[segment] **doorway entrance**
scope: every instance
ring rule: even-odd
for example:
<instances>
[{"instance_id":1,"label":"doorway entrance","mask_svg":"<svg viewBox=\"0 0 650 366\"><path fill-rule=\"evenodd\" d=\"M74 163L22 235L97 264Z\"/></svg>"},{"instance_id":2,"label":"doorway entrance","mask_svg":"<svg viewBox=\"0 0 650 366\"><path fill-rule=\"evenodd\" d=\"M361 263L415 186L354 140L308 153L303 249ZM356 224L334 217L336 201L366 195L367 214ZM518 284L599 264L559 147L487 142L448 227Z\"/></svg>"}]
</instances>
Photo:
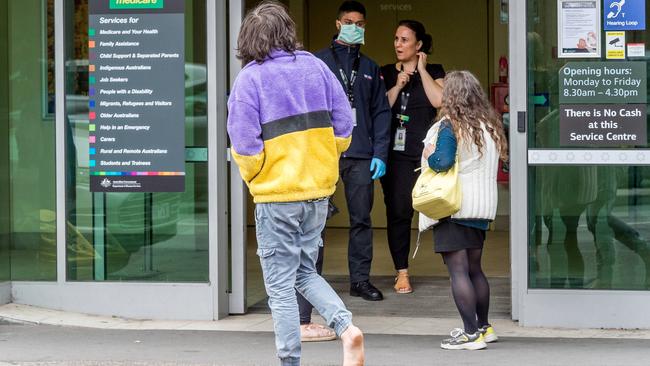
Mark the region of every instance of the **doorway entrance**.
<instances>
[{"instance_id":1,"label":"doorway entrance","mask_svg":"<svg viewBox=\"0 0 650 366\"><path fill-rule=\"evenodd\" d=\"M507 9L502 9L500 2L467 0L435 5L428 1L419 0L406 2L363 1L367 11L366 41L361 51L380 65L396 63L393 45L394 33L400 20L413 19L422 22L433 39L433 50L427 62L442 64L445 70L469 70L477 76L486 90L492 94L500 112L508 114L506 99L508 85L499 79L500 57L505 61L508 54L508 38ZM333 199L340 212L329 220L326 228L324 265L323 274L355 314L385 316L432 317L455 316L456 312L449 290L447 270L439 255L433 252L431 231L422 234L420 250L415 258L408 261L414 294L397 295L393 289L395 272L388 247L386 231L386 214L381 185L377 180L372 214L373 234L373 256L371 280L384 294L385 301L372 303L348 296L349 286L347 248L348 244L349 218L341 182ZM498 216L488 233L484 258L484 269L492 283L492 314L497 317L511 318L511 302L509 229L510 225L509 205L510 190L506 168L500 175ZM298 35L306 50L313 52L328 46L336 32L335 23L340 2L328 2L309 0L284 1L297 24ZM248 241L246 255L246 304L251 312L267 312L266 297L258 258L255 253L254 205L248 196L246 221ZM417 235L417 215L413 216L411 240L411 257L414 251ZM245 1L245 9L254 8L260 1Z\"/></svg>"}]
</instances>

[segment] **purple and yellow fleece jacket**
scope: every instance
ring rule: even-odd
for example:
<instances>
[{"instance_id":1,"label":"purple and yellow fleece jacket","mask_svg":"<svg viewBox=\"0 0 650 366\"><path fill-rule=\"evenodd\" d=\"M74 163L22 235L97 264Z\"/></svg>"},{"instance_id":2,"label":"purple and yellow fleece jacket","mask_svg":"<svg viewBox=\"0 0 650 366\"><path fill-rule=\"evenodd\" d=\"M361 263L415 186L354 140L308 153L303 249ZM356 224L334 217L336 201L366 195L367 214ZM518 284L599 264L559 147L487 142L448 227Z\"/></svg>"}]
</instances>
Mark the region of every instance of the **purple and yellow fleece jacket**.
<instances>
[{"instance_id":1,"label":"purple and yellow fleece jacket","mask_svg":"<svg viewBox=\"0 0 650 366\"><path fill-rule=\"evenodd\" d=\"M340 154L349 147L353 125L353 117L351 107L339 81L323 62L308 52L298 51L293 55L283 51L275 51L261 64L251 62L243 68L236 79L228 101L229 114L227 127L232 146L231 154L238 165L242 177L247 184L256 203L303 201L333 195L339 174L338 165Z\"/></svg>"}]
</instances>

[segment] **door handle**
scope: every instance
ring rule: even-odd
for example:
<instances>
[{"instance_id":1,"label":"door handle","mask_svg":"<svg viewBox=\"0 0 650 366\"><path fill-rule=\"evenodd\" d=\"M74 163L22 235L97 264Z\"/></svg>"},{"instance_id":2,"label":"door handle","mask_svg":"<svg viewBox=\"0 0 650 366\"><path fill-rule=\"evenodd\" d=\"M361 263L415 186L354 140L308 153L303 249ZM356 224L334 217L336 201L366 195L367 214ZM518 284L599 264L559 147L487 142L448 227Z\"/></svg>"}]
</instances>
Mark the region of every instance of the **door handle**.
<instances>
[{"instance_id":1,"label":"door handle","mask_svg":"<svg viewBox=\"0 0 650 366\"><path fill-rule=\"evenodd\" d=\"M521 133L525 133L526 131L527 113L524 111L519 111L517 114L517 131Z\"/></svg>"}]
</instances>

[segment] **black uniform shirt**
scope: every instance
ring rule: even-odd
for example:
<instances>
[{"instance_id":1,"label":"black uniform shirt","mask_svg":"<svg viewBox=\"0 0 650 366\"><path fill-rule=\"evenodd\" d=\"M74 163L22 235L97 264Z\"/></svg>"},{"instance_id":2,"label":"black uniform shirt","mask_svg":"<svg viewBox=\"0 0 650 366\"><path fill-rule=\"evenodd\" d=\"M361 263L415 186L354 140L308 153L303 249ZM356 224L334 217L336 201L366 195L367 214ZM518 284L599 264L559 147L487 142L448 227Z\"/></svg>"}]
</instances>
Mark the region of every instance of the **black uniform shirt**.
<instances>
[{"instance_id":1,"label":"black uniform shirt","mask_svg":"<svg viewBox=\"0 0 650 366\"><path fill-rule=\"evenodd\" d=\"M361 54L360 64L356 81L354 85L355 106L357 114L357 126L353 128L351 145L347 151L342 154L343 158L369 159L376 157L386 163L388 156L389 146L390 108L386 94L385 85L378 65L365 55ZM339 58L347 77L350 77L354 61L360 53L360 45L353 46L343 45L333 40L332 46ZM329 47L314 53L316 57L320 58L331 70L338 79L342 82L338 66Z\"/></svg>"},{"instance_id":2,"label":"black uniform shirt","mask_svg":"<svg viewBox=\"0 0 650 366\"><path fill-rule=\"evenodd\" d=\"M406 130L406 134L405 151L397 151L393 150L396 130L400 125L396 115L401 113L401 91L398 95L392 109L391 129L390 138L389 155L391 159L402 160L419 160L424 147L422 141L426 136L426 133L433 123L437 113L437 109L432 106L427 97L423 86L420 74L416 72L410 77L410 81L402 90L402 92L409 93L409 97L405 114L409 117L409 121L404 123ZM384 79L386 90L393 88L396 84L399 71L396 67L396 64L388 64L381 68ZM445 77L445 72L441 64L427 64L426 70L434 80Z\"/></svg>"}]
</instances>

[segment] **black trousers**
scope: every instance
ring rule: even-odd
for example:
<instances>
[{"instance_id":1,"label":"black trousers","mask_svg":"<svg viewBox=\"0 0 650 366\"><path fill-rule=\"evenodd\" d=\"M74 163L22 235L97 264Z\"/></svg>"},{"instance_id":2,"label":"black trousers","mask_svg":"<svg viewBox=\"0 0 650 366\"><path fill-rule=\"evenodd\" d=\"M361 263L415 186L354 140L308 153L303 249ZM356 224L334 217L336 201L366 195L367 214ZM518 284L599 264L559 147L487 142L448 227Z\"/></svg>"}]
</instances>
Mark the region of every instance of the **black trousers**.
<instances>
[{"instance_id":1,"label":"black trousers","mask_svg":"<svg viewBox=\"0 0 650 366\"><path fill-rule=\"evenodd\" d=\"M412 190L420 173L414 170L420 167L420 161L399 160L389 159L386 175L381 179L387 218L387 234L389 247L394 264L396 270L404 269L408 269L408 259L410 250L411 228L411 224L414 212L412 205Z\"/></svg>"},{"instance_id":2,"label":"black trousers","mask_svg":"<svg viewBox=\"0 0 650 366\"><path fill-rule=\"evenodd\" d=\"M371 219L371 213L374 196L374 184L370 170L371 159L364 159L342 158L339 163L340 176L343 181L350 223L348 250L348 263L351 283L355 283L369 280L369 276L373 252L372 243L373 243Z\"/></svg>"},{"instance_id":3,"label":"black trousers","mask_svg":"<svg viewBox=\"0 0 650 366\"><path fill-rule=\"evenodd\" d=\"M296 291L298 306L299 306L300 324L307 324L311 323L311 316L313 308L313 305L308 301L297 291ZM317 274L322 275L324 250L324 245L319 248L318 257L316 263ZM324 244L325 236L325 229L322 230L321 237Z\"/></svg>"}]
</instances>

